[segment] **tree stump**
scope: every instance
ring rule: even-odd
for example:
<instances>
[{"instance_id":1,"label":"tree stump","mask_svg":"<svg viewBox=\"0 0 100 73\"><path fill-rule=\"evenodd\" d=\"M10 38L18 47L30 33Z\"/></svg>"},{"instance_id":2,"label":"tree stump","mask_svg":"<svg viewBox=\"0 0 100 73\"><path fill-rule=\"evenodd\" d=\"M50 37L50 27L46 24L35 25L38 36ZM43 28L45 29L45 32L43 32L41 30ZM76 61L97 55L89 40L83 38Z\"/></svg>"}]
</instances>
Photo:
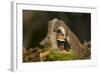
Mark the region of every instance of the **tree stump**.
<instances>
[{"instance_id":1,"label":"tree stump","mask_svg":"<svg viewBox=\"0 0 100 73\"><path fill-rule=\"evenodd\" d=\"M59 20L56 18L52 19L54 20L49 21L48 26L48 31L47 36L39 43L42 45L48 48L53 49L58 49L56 38L56 34L55 29L56 31L59 26L59 24L62 24L62 26L65 30L65 32L66 38L71 48L75 50L74 51L76 54L77 59L82 59L80 58L84 56L84 51L86 51L85 47L87 46L84 47L84 46L80 41L77 36L73 33L65 22L61 20Z\"/></svg>"},{"instance_id":2,"label":"tree stump","mask_svg":"<svg viewBox=\"0 0 100 73\"><path fill-rule=\"evenodd\" d=\"M48 22L48 31L47 36L43 39L44 40L40 42L40 44L45 46L46 47L53 49L57 49L58 47L57 48L56 36L56 32L53 31L55 30L53 30L55 25L58 20L58 18L57 20L56 18Z\"/></svg>"}]
</instances>

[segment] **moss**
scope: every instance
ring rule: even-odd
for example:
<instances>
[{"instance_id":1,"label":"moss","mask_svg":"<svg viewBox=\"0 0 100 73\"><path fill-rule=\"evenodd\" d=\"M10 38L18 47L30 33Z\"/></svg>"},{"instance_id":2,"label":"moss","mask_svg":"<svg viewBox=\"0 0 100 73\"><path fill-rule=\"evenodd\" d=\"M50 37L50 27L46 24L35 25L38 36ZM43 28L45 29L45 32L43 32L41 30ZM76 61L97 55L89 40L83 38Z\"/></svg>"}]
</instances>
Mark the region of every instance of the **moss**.
<instances>
[{"instance_id":1,"label":"moss","mask_svg":"<svg viewBox=\"0 0 100 73\"><path fill-rule=\"evenodd\" d=\"M68 60L72 60L76 59L74 51L72 49L68 52L64 50L65 51L53 50L51 51L48 56L47 61L59 61Z\"/></svg>"}]
</instances>

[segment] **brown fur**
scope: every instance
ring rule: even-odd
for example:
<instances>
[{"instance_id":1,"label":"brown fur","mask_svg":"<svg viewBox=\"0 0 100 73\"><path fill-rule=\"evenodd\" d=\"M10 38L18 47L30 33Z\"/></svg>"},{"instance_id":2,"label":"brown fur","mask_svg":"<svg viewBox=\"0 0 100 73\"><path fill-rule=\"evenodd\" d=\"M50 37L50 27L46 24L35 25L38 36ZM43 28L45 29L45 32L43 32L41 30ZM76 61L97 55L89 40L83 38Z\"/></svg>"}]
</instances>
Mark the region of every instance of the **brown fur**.
<instances>
[{"instance_id":1,"label":"brown fur","mask_svg":"<svg viewBox=\"0 0 100 73\"><path fill-rule=\"evenodd\" d=\"M80 42L77 36L72 32L68 26L69 25L66 25L64 21L60 20L56 22L54 29L55 32L59 26L62 26L65 30L66 35L65 33L66 37L66 38L68 42L72 49L73 48L76 52L77 56L80 56L78 55L82 54L81 51L83 48L83 46Z\"/></svg>"}]
</instances>

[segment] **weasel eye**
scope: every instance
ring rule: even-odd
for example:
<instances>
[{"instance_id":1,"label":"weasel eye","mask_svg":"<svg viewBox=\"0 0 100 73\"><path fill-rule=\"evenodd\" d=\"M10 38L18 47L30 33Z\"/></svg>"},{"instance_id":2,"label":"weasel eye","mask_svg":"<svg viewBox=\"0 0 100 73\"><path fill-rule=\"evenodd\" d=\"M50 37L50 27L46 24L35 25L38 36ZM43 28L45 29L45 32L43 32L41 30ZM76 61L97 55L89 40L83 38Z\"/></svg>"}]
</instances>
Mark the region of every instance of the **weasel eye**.
<instances>
[{"instance_id":1,"label":"weasel eye","mask_svg":"<svg viewBox=\"0 0 100 73\"><path fill-rule=\"evenodd\" d=\"M57 33L61 33L61 32L58 28Z\"/></svg>"}]
</instances>

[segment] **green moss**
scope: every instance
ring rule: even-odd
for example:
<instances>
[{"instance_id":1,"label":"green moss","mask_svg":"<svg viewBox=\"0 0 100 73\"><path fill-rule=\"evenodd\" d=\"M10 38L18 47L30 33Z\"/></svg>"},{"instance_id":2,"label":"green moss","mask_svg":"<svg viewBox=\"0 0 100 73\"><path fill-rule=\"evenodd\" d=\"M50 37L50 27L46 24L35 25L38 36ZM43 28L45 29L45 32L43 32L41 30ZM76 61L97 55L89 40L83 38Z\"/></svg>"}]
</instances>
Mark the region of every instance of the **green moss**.
<instances>
[{"instance_id":1,"label":"green moss","mask_svg":"<svg viewBox=\"0 0 100 73\"><path fill-rule=\"evenodd\" d=\"M74 51L72 49L68 52L64 51L64 53L62 50L62 52L58 50L52 50L48 56L47 61L59 61L68 60L72 60L76 59Z\"/></svg>"}]
</instances>

